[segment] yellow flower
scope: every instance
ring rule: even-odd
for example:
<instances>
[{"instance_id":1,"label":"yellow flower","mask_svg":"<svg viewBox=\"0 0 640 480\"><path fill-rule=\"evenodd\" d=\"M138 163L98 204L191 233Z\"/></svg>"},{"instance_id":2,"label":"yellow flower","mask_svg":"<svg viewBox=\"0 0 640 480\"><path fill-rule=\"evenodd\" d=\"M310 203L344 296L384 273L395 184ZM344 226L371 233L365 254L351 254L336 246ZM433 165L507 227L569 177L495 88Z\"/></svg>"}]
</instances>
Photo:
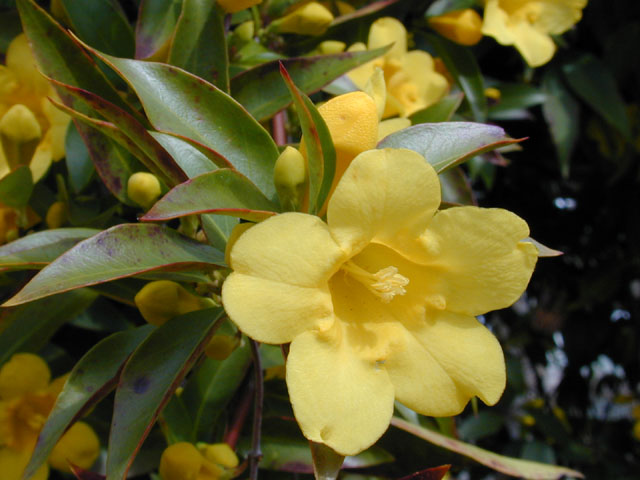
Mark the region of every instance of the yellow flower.
<instances>
[{"instance_id":1,"label":"yellow flower","mask_svg":"<svg viewBox=\"0 0 640 480\"><path fill-rule=\"evenodd\" d=\"M157 177L151 173L147 172L136 172L129 177L127 185L127 194L129 198L146 209L153 205L161 194L161 186Z\"/></svg>"},{"instance_id":2,"label":"yellow flower","mask_svg":"<svg viewBox=\"0 0 640 480\"><path fill-rule=\"evenodd\" d=\"M0 468L3 480L20 480L37 441L37 437L67 377L61 377L51 382L51 375L47 365L39 356L29 353L17 353L0 369ZM85 469L90 468L97 458L99 451L99 441L94 431L85 423L77 422L63 435L54 448L49 458L49 466L64 471L69 471L68 461ZM46 463L38 469L32 480L44 480L48 478L49 467Z\"/></svg>"},{"instance_id":3,"label":"yellow flower","mask_svg":"<svg viewBox=\"0 0 640 480\"><path fill-rule=\"evenodd\" d=\"M223 285L222 300L229 317L250 337L268 344L292 343L286 365L286 379L295 415L306 438L323 443L344 455L353 455L372 445L386 430L393 412L394 399L425 415L446 416L458 414L473 395L490 404L497 403L505 386L505 365L501 348L495 337L474 316L513 304L525 289L537 259L537 249L525 240L529 234L527 223L507 210L458 207L436 212L441 200L438 174L414 151L386 149L363 152L350 164L329 202L327 224L315 216L294 212L277 215L244 231L230 250L231 273Z\"/></svg>"},{"instance_id":4,"label":"yellow flower","mask_svg":"<svg viewBox=\"0 0 640 480\"><path fill-rule=\"evenodd\" d=\"M215 303L212 299L195 295L190 292L177 282L166 280L160 280L147 283L135 296L134 301L141 314L146 321L153 325L159 326L176 316L207 308L214 307Z\"/></svg>"},{"instance_id":5,"label":"yellow flower","mask_svg":"<svg viewBox=\"0 0 640 480\"><path fill-rule=\"evenodd\" d=\"M383 118L398 115L406 117L435 103L445 95L449 88L446 78L435 70L433 58L426 52L419 50L407 51L407 32L402 23L392 17L385 17L374 21L369 32L368 45L369 50L393 44L392 49L382 57L367 63L351 71L348 75L358 88L364 89L377 66L383 69L387 95ZM367 49L361 42L350 46L349 51L361 51Z\"/></svg>"},{"instance_id":6,"label":"yellow flower","mask_svg":"<svg viewBox=\"0 0 640 480\"><path fill-rule=\"evenodd\" d=\"M330 11L325 7L317 2L310 2L303 5L284 16L272 22L269 27L280 33L290 33L302 35L314 35L312 36L322 35L328 29L334 18Z\"/></svg>"},{"instance_id":7,"label":"yellow flower","mask_svg":"<svg viewBox=\"0 0 640 480\"><path fill-rule=\"evenodd\" d=\"M535 67L545 64L553 57L556 47L550 35L558 35L564 33L581 19L582 9L587 5L587 0L486 0L482 32L486 35L494 37L498 42L504 45L514 45L529 65Z\"/></svg>"},{"instance_id":8,"label":"yellow flower","mask_svg":"<svg viewBox=\"0 0 640 480\"><path fill-rule=\"evenodd\" d=\"M21 34L10 42L6 55L6 65L0 65L0 137L1 141L0 156L0 179L19 165L29 165L35 182L45 174L51 163L64 157L64 143L69 117L58 110L50 103L47 97L57 98L55 91L37 69L34 58L25 35Z\"/></svg>"},{"instance_id":9,"label":"yellow flower","mask_svg":"<svg viewBox=\"0 0 640 480\"><path fill-rule=\"evenodd\" d=\"M262 2L262 0L218 0L218 4L222 7L222 9L228 13L233 13L249 8Z\"/></svg>"},{"instance_id":10,"label":"yellow flower","mask_svg":"<svg viewBox=\"0 0 640 480\"><path fill-rule=\"evenodd\" d=\"M234 469L238 466L238 458L228 444L224 443L214 444L201 444L198 448L189 442L181 442L168 446L163 452L160 463L159 473L162 480L215 480L232 478Z\"/></svg>"},{"instance_id":11,"label":"yellow flower","mask_svg":"<svg viewBox=\"0 0 640 480\"><path fill-rule=\"evenodd\" d=\"M464 9L448 12L439 16L429 18L429 25L436 31L443 36L457 43L464 45L474 45L480 41L482 37L482 19L474 9Z\"/></svg>"}]
</instances>

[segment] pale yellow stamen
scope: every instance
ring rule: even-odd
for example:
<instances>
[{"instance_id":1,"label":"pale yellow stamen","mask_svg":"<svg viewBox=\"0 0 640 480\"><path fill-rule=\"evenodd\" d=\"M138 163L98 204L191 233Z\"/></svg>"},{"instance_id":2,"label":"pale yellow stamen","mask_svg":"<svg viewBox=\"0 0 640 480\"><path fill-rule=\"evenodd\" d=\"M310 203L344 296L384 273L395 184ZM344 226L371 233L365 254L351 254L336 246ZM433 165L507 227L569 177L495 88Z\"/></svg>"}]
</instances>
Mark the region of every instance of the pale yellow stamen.
<instances>
[{"instance_id":1,"label":"pale yellow stamen","mask_svg":"<svg viewBox=\"0 0 640 480\"><path fill-rule=\"evenodd\" d=\"M388 303L397 295L405 295L406 291L405 286L409 283L409 279L398 273L398 269L394 266L389 266L380 270L375 273L370 273L349 260L342 266L342 270L349 274L361 283L384 303Z\"/></svg>"}]
</instances>

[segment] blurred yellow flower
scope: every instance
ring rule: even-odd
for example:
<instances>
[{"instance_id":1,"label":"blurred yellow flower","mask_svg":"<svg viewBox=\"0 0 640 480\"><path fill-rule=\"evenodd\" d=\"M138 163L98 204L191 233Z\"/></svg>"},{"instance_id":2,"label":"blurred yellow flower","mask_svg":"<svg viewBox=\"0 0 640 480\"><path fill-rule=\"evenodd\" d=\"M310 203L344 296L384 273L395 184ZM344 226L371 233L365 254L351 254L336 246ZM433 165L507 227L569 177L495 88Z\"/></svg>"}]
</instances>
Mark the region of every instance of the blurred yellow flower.
<instances>
[{"instance_id":1,"label":"blurred yellow flower","mask_svg":"<svg viewBox=\"0 0 640 480\"><path fill-rule=\"evenodd\" d=\"M482 37L482 19L478 13L472 9L466 9L448 12L439 16L429 18L428 23L434 30L443 36L457 43L468 46L474 45L480 41Z\"/></svg>"},{"instance_id":2,"label":"blurred yellow flower","mask_svg":"<svg viewBox=\"0 0 640 480\"><path fill-rule=\"evenodd\" d=\"M179 442L166 448L162 455L159 468L159 473L162 480L222 480L232 478L235 469L238 465L238 458L227 443L209 444L200 444L198 448L189 442Z\"/></svg>"},{"instance_id":3,"label":"blurred yellow flower","mask_svg":"<svg viewBox=\"0 0 640 480\"><path fill-rule=\"evenodd\" d=\"M519 51L527 63L533 67L541 66L549 61L554 54L557 47L550 36L564 33L581 19L582 9L587 5L587 0L486 0L482 32L486 35L494 37L498 42L504 45L514 45Z\"/></svg>"},{"instance_id":4,"label":"blurred yellow flower","mask_svg":"<svg viewBox=\"0 0 640 480\"><path fill-rule=\"evenodd\" d=\"M386 85L386 101L383 118L397 115L406 117L435 103L445 95L449 87L447 79L435 70L433 58L426 52L419 50L407 51L407 31L400 21L390 17L385 17L375 21L372 25L369 34L367 47L361 43L354 44L347 50L356 51L370 50L392 44L394 45L384 56L367 63L349 72L348 76L358 88L363 89L373 74L376 67L382 68Z\"/></svg>"},{"instance_id":5,"label":"blurred yellow flower","mask_svg":"<svg viewBox=\"0 0 640 480\"><path fill-rule=\"evenodd\" d=\"M50 103L47 97L58 98L50 83L39 73L25 34L21 34L10 42L6 55L6 65L0 65L0 179L19 165L29 165L34 181L39 180L47 171L51 163L64 157L64 143L69 117L58 110Z\"/></svg>"},{"instance_id":6,"label":"blurred yellow flower","mask_svg":"<svg viewBox=\"0 0 640 480\"><path fill-rule=\"evenodd\" d=\"M317 2L312 1L296 8L285 16L275 20L270 24L270 28L281 33L289 33L301 35L310 35L315 36L322 35L328 29L334 18L331 12L324 6Z\"/></svg>"},{"instance_id":7,"label":"blurred yellow flower","mask_svg":"<svg viewBox=\"0 0 640 480\"><path fill-rule=\"evenodd\" d=\"M51 375L47 365L39 356L28 353L19 353L12 356L10 360L0 368L0 468L3 480L20 480L34 448L39 434L66 379L66 375L51 382ZM44 480L48 478L49 466L69 473L68 461L85 469L91 468L99 453L99 441L94 431L85 423L77 422L61 437L49 457L49 464L42 465L31 480Z\"/></svg>"},{"instance_id":8,"label":"blurred yellow flower","mask_svg":"<svg viewBox=\"0 0 640 480\"><path fill-rule=\"evenodd\" d=\"M351 162L329 202L327 224L315 216L292 212L275 216L246 230L231 247L230 262L233 271L222 286L223 305L232 320L250 337L271 345L291 342L285 377L296 418L306 438L325 444L344 456L356 454L373 444L386 430L393 412L394 398L424 415L443 416L459 414L472 396L479 396L487 405L497 403L505 386L505 363L498 340L473 316L511 305L524 292L537 259L537 248L523 240L530 234L526 222L506 210L457 207L437 212L441 200L438 175L422 156L412 151L387 149L365 151Z\"/></svg>"}]
</instances>

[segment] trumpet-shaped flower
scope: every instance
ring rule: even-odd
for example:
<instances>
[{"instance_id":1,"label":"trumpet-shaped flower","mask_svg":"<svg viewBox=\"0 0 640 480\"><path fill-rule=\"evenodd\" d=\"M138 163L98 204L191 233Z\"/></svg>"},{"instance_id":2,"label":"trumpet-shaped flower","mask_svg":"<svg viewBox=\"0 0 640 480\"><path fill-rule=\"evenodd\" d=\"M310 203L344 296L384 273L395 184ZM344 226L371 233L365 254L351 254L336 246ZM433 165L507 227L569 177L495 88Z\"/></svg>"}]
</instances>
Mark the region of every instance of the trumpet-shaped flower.
<instances>
[{"instance_id":1,"label":"trumpet-shaped flower","mask_svg":"<svg viewBox=\"0 0 640 480\"><path fill-rule=\"evenodd\" d=\"M486 0L482 32L486 35L491 36L504 45L514 45L529 65L535 67L545 64L553 57L556 47L550 35L558 35L564 33L581 19L582 9L587 5L587 0Z\"/></svg>"},{"instance_id":2,"label":"trumpet-shaped flower","mask_svg":"<svg viewBox=\"0 0 640 480\"><path fill-rule=\"evenodd\" d=\"M0 370L0 468L3 480L20 480L36 443L38 435L52 408L66 378L61 377L51 382L51 375L47 364L38 356L27 353L20 353L13 356ZM49 456L48 463L38 469L32 480L44 480L48 479L49 465L59 470L69 472L68 461L88 470L95 461L99 452L99 441L92 428L82 422L76 422L60 439Z\"/></svg>"},{"instance_id":3,"label":"trumpet-shaped flower","mask_svg":"<svg viewBox=\"0 0 640 480\"><path fill-rule=\"evenodd\" d=\"M426 52L419 50L407 51L407 32L402 23L391 17L385 17L375 21L372 25L369 34L367 47L361 43L354 44L348 50L353 51L369 50L393 44L393 46L384 56L367 63L351 71L348 75L358 88L364 89L376 67L382 68L386 85L387 95L383 118L399 115L406 117L435 103L445 95L449 87L446 78L436 71L433 58Z\"/></svg>"},{"instance_id":4,"label":"trumpet-shaped flower","mask_svg":"<svg viewBox=\"0 0 640 480\"><path fill-rule=\"evenodd\" d=\"M46 97L58 97L45 78L38 72L34 58L25 35L21 34L10 42L6 56L6 65L0 65L0 179L19 165L29 165L34 181L40 179L46 172L52 162L64 158L64 143L69 117L55 108Z\"/></svg>"},{"instance_id":5,"label":"trumpet-shaped flower","mask_svg":"<svg viewBox=\"0 0 640 480\"><path fill-rule=\"evenodd\" d=\"M537 248L524 241L529 235L527 224L516 215L501 209L457 207L437 212L441 191L437 174L424 158L413 151L388 149L363 152L349 165L329 202L327 224L318 217L300 213L279 214L245 231L233 244L230 254L231 273L222 287L223 303L231 319L249 336L261 342L276 344L291 342L286 368L286 380L295 415L306 438L323 443L344 455L356 454L373 444L387 430L395 399L424 415L447 416L461 412L470 398L477 396L489 405L497 402L505 386L505 362L499 342L474 316L513 304L525 289L537 259Z\"/></svg>"}]
</instances>

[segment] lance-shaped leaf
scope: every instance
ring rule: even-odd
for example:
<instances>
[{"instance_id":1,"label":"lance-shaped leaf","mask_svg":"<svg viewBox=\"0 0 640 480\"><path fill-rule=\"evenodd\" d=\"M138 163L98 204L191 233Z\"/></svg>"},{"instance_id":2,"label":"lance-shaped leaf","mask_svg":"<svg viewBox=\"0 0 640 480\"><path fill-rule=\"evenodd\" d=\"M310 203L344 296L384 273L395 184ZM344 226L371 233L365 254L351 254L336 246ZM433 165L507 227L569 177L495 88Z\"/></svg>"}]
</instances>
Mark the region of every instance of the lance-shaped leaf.
<instances>
[{"instance_id":1,"label":"lance-shaped leaf","mask_svg":"<svg viewBox=\"0 0 640 480\"><path fill-rule=\"evenodd\" d=\"M63 228L43 231L34 233L18 239L6 245L0 247L0 267L14 269L38 269L47 265L80 241L99 233L99 230L82 228Z\"/></svg>"},{"instance_id":2,"label":"lance-shaped leaf","mask_svg":"<svg viewBox=\"0 0 640 480\"><path fill-rule=\"evenodd\" d=\"M136 46L135 53L135 58L142 59L148 58L162 50L168 48L172 36L181 12L182 0L141 0L135 35Z\"/></svg>"},{"instance_id":3,"label":"lance-shaped leaf","mask_svg":"<svg viewBox=\"0 0 640 480\"><path fill-rule=\"evenodd\" d=\"M273 182L273 168L279 154L276 144L266 130L234 99L211 84L179 68L164 64L112 57L92 50L98 56L118 72L136 91L152 124L157 130L170 132L193 139L218 153L253 182L269 198L275 198L275 188Z\"/></svg>"},{"instance_id":4,"label":"lance-shaped leaf","mask_svg":"<svg viewBox=\"0 0 640 480\"><path fill-rule=\"evenodd\" d=\"M309 98L296 87L284 66L281 63L281 73L292 96L301 125L307 153L307 168L309 179L309 212L315 214L322 206L329 193L335 173L336 154L331 135L322 117Z\"/></svg>"},{"instance_id":5,"label":"lance-shaped leaf","mask_svg":"<svg viewBox=\"0 0 640 480\"><path fill-rule=\"evenodd\" d=\"M0 179L0 202L12 207L24 207L28 202L32 193L34 184L31 172L28 166L23 165L17 168Z\"/></svg>"},{"instance_id":6,"label":"lance-shaped leaf","mask_svg":"<svg viewBox=\"0 0 640 480\"><path fill-rule=\"evenodd\" d=\"M262 120L287 107L291 102L291 96L280 74L280 62L284 65L293 82L300 90L306 94L314 93L335 79L352 69L384 54L391 47L384 47L375 50L359 52L347 52L336 54L285 59L269 62L245 71L231 79L231 90L233 97L245 107L255 118Z\"/></svg>"},{"instance_id":7,"label":"lance-shaped leaf","mask_svg":"<svg viewBox=\"0 0 640 480\"><path fill-rule=\"evenodd\" d=\"M538 480L555 479L560 479L566 476L570 477L585 478L580 472L568 468L512 458L494 453L427 429L395 417L391 421L392 425L442 448L461 454L502 473L512 476Z\"/></svg>"},{"instance_id":8,"label":"lance-shaped leaf","mask_svg":"<svg viewBox=\"0 0 640 480\"><path fill-rule=\"evenodd\" d=\"M107 462L107 480L124 480L136 454L162 409L204 349L219 323L218 319L224 310L219 308L202 310L174 318L152 332L149 336L133 353L124 368L116 391Z\"/></svg>"},{"instance_id":9,"label":"lance-shaped leaf","mask_svg":"<svg viewBox=\"0 0 640 480\"><path fill-rule=\"evenodd\" d=\"M469 122L446 122L440 123L415 125L389 135L378 144L378 148L404 148L416 151L425 157L438 173L454 166L458 165L479 154L519 142L525 139L513 139L507 136L502 128L495 126Z\"/></svg>"},{"instance_id":10,"label":"lance-shaped leaf","mask_svg":"<svg viewBox=\"0 0 640 480\"><path fill-rule=\"evenodd\" d=\"M13 306L57 293L156 270L185 270L191 268L206 268L216 265L224 265L224 254L218 250L181 235L172 229L163 226L150 224L124 224L115 226L79 243L42 270L16 295L3 306Z\"/></svg>"},{"instance_id":11,"label":"lance-shaped leaf","mask_svg":"<svg viewBox=\"0 0 640 480\"><path fill-rule=\"evenodd\" d=\"M157 132L149 132L151 136L159 142L169 153L178 164L184 173L185 172L188 178L192 178L197 176L218 169L217 165L198 149L188 142L175 136Z\"/></svg>"},{"instance_id":12,"label":"lance-shaped leaf","mask_svg":"<svg viewBox=\"0 0 640 480\"><path fill-rule=\"evenodd\" d=\"M255 185L237 171L226 169L220 169L199 176L189 180L175 187L156 203L140 220L147 221L161 221L194 214L211 213L230 215L254 221L258 221L273 215L277 208Z\"/></svg>"},{"instance_id":13,"label":"lance-shaped leaf","mask_svg":"<svg viewBox=\"0 0 640 480\"><path fill-rule=\"evenodd\" d=\"M229 92L229 63L224 24L224 13L217 3L210 0L184 0L181 13L176 26L170 49L168 63L182 68L212 83L225 92Z\"/></svg>"},{"instance_id":14,"label":"lance-shaped leaf","mask_svg":"<svg viewBox=\"0 0 640 480\"><path fill-rule=\"evenodd\" d=\"M52 80L54 84L75 98L85 103L107 120L117 126L120 131L141 151L151 160L150 170L171 185L179 183L187 179L186 175L166 150L146 129L136 118L117 106L86 90L68 85Z\"/></svg>"},{"instance_id":15,"label":"lance-shaped leaf","mask_svg":"<svg viewBox=\"0 0 640 480\"><path fill-rule=\"evenodd\" d=\"M76 364L70 374L38 438L34 452L24 474L25 478L30 478L47 458L60 437L70 426L109 393L116 386L121 367L134 349L154 330L149 324L138 328L116 333L102 340L89 350Z\"/></svg>"},{"instance_id":16,"label":"lance-shaped leaf","mask_svg":"<svg viewBox=\"0 0 640 480\"><path fill-rule=\"evenodd\" d=\"M464 99L464 94L461 92L450 95L442 99L433 105L430 106L413 114L410 118L413 125L424 123L435 123L449 121L457 110Z\"/></svg>"}]
</instances>

